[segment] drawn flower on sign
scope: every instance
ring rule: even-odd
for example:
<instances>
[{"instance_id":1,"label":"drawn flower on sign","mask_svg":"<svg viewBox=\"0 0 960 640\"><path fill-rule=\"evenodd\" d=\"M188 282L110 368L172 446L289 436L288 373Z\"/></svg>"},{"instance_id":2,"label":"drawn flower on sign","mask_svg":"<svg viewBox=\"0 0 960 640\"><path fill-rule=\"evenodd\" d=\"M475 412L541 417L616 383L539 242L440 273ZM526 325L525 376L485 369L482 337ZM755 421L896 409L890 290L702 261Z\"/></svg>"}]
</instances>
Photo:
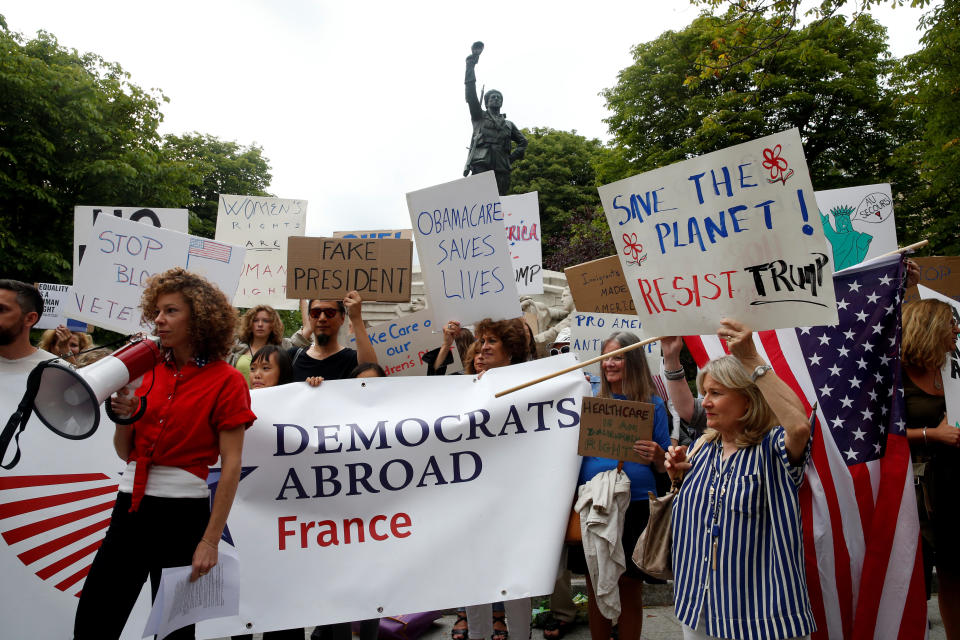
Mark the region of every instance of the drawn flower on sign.
<instances>
[{"instance_id":1,"label":"drawn flower on sign","mask_svg":"<svg viewBox=\"0 0 960 640\"><path fill-rule=\"evenodd\" d=\"M643 250L643 245L637 242L638 238L636 233L632 233L630 234L624 233L622 237L624 244L623 251L624 255L633 259L628 261L628 264L634 264L639 265L641 261L642 263L641 254Z\"/></svg>"},{"instance_id":2,"label":"drawn flower on sign","mask_svg":"<svg viewBox=\"0 0 960 640\"><path fill-rule=\"evenodd\" d=\"M789 168L787 161L781 157L782 146L778 144L773 149L767 148L763 150L763 160L762 164L770 173L769 183L773 183L779 181L783 184L794 174L794 170Z\"/></svg>"}]
</instances>

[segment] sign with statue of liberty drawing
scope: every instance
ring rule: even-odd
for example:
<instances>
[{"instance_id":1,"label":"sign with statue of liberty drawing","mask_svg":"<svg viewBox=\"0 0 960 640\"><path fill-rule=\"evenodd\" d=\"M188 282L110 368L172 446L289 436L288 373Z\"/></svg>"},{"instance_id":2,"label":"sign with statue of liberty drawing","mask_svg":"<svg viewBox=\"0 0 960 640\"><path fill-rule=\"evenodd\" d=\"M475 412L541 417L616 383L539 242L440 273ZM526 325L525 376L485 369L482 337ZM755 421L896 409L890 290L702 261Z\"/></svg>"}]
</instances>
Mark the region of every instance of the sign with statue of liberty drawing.
<instances>
[{"instance_id":1,"label":"sign with statue of liberty drawing","mask_svg":"<svg viewBox=\"0 0 960 640\"><path fill-rule=\"evenodd\" d=\"M836 270L840 270L898 249L890 184L877 184L814 192L816 199L824 232L831 246Z\"/></svg>"}]
</instances>

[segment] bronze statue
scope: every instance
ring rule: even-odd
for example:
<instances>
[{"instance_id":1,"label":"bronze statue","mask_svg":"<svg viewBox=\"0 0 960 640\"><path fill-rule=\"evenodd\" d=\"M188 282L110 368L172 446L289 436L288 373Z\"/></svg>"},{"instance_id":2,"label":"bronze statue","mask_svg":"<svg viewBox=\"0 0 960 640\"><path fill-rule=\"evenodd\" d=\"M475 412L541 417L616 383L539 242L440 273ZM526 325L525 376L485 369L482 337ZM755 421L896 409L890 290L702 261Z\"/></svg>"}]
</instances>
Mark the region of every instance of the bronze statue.
<instances>
[{"instance_id":1,"label":"bronze statue","mask_svg":"<svg viewBox=\"0 0 960 640\"><path fill-rule=\"evenodd\" d=\"M484 46L479 40L472 45L472 53L466 59L465 92L473 126L473 131L470 148L463 175L476 174L490 170L494 170L499 194L504 196L509 192L510 180L511 162L523 158L527 144L527 140L515 125L500 112L504 98L500 92L492 89L481 96L486 109L482 108L476 92L476 78L474 70ZM517 147L511 151L512 143L516 143Z\"/></svg>"}]
</instances>

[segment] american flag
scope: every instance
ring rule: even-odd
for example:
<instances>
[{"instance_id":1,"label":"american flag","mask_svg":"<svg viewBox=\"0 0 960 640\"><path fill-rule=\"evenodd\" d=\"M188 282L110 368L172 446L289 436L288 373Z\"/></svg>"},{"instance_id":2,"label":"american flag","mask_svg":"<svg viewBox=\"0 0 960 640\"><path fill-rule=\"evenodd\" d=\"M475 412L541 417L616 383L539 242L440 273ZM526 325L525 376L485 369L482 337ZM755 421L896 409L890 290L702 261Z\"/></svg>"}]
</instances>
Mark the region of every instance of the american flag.
<instances>
[{"instance_id":1,"label":"american flag","mask_svg":"<svg viewBox=\"0 0 960 640\"><path fill-rule=\"evenodd\" d=\"M229 263L231 258L232 250L232 245L221 243L207 239L201 238L191 238L188 251L188 261L191 256L206 258L222 262Z\"/></svg>"},{"instance_id":2,"label":"american flag","mask_svg":"<svg viewBox=\"0 0 960 640\"><path fill-rule=\"evenodd\" d=\"M812 455L800 493L808 590L818 629L813 639L925 639L927 632L926 604L918 521L909 448L906 439L899 360L903 262L899 255L847 269L834 275L839 317L838 325L756 332L753 337L761 354L804 401L808 412L816 401L819 426L814 429ZM725 345L715 336L692 336L684 338L698 366L725 353Z\"/></svg>"}]
</instances>

